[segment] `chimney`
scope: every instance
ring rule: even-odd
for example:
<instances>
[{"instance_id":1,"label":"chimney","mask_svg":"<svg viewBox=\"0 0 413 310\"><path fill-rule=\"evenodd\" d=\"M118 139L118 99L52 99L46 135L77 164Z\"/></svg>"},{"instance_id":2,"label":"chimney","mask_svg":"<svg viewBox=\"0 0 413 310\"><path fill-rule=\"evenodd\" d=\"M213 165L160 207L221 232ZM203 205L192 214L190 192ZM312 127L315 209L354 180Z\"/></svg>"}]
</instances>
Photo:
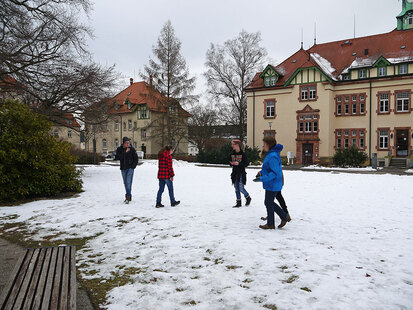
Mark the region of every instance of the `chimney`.
<instances>
[{"instance_id":1,"label":"chimney","mask_svg":"<svg viewBox=\"0 0 413 310\"><path fill-rule=\"evenodd\" d=\"M133 83L133 78L130 78L130 85L134 84Z\"/></svg>"},{"instance_id":2,"label":"chimney","mask_svg":"<svg viewBox=\"0 0 413 310\"><path fill-rule=\"evenodd\" d=\"M152 86L153 84L153 77L151 74L149 77L149 85Z\"/></svg>"}]
</instances>

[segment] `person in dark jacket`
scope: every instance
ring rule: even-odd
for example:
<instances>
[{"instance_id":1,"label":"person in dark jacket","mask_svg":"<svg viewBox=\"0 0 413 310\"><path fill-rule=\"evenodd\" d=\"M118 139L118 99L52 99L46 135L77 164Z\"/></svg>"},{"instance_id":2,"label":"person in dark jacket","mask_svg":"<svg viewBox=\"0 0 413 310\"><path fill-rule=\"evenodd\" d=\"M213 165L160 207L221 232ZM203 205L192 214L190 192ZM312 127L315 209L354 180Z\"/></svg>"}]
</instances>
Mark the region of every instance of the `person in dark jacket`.
<instances>
[{"instance_id":1,"label":"person in dark jacket","mask_svg":"<svg viewBox=\"0 0 413 310\"><path fill-rule=\"evenodd\" d=\"M246 172L245 168L249 165L248 159L246 155L242 149L242 142L239 140L233 140L232 145L233 151L230 158L230 162L229 162L232 167L231 179L235 189L236 197L236 204L233 208L237 208L241 207L241 192L245 196L246 200L246 206L249 206L251 202L251 198L249 194L245 188L246 182Z\"/></svg>"},{"instance_id":2,"label":"person in dark jacket","mask_svg":"<svg viewBox=\"0 0 413 310\"><path fill-rule=\"evenodd\" d=\"M158 154L158 165L159 171L158 169L159 189L157 195L156 208L164 207L161 202L165 186L165 184L168 188L171 204L172 208L180 204L180 201L176 201L174 195L173 182L175 174L174 173L173 166L172 155L174 151L171 146L166 146L160 150Z\"/></svg>"},{"instance_id":3,"label":"person in dark jacket","mask_svg":"<svg viewBox=\"0 0 413 310\"><path fill-rule=\"evenodd\" d=\"M134 171L138 163L138 157L136 151L130 144L130 139L127 137L123 137L123 144L119 147L118 147L116 151L116 155L115 159L120 160L120 168L125 188L126 192L124 201L127 205L132 199L131 191Z\"/></svg>"},{"instance_id":4,"label":"person in dark jacket","mask_svg":"<svg viewBox=\"0 0 413 310\"><path fill-rule=\"evenodd\" d=\"M265 204L267 211L267 224L258 226L262 229L275 229L274 211L281 218L281 222L278 226L279 229L285 226L287 222L287 213L274 202L278 192L281 192L283 185L283 181L282 168L280 154L283 148L283 145L277 143L274 137L268 136L263 139L264 145L264 149L267 153L260 173L260 177L255 180L262 182L265 190Z\"/></svg>"}]
</instances>

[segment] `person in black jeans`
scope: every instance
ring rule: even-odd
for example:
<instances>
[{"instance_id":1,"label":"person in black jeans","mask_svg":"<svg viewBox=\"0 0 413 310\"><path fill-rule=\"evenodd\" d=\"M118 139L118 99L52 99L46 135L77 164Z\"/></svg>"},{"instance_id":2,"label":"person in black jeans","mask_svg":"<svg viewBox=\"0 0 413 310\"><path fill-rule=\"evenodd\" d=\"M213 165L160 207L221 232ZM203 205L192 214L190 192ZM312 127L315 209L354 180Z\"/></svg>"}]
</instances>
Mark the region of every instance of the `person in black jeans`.
<instances>
[{"instance_id":1,"label":"person in black jeans","mask_svg":"<svg viewBox=\"0 0 413 310\"><path fill-rule=\"evenodd\" d=\"M280 206L287 215L287 221L290 222L291 220L291 216L290 218L289 212L287 208L287 206L283 196L282 195L281 191L279 191L276 196L277 201L279 202ZM266 221L267 219L267 217L261 217L261 220ZM284 177L282 174L282 183L284 187ZM259 177L260 173L256 175Z\"/></svg>"},{"instance_id":2,"label":"person in black jeans","mask_svg":"<svg viewBox=\"0 0 413 310\"><path fill-rule=\"evenodd\" d=\"M239 140L233 140L232 143L233 152L231 154L229 163L232 168L231 179L235 189L236 197L236 204L233 208L237 208L241 207L241 192L245 196L246 200L246 206L249 206L251 202L251 198L249 194L246 190L244 186L246 185L246 173L245 169L249 164L246 154L242 151L242 142Z\"/></svg>"},{"instance_id":3,"label":"person in black jeans","mask_svg":"<svg viewBox=\"0 0 413 310\"><path fill-rule=\"evenodd\" d=\"M115 160L116 159L120 161L120 168L126 192L125 197L124 203L127 204L132 200L132 196L131 192L134 170L138 163L138 157L136 151L130 144L130 139L127 137L123 137L123 144L117 148Z\"/></svg>"}]
</instances>

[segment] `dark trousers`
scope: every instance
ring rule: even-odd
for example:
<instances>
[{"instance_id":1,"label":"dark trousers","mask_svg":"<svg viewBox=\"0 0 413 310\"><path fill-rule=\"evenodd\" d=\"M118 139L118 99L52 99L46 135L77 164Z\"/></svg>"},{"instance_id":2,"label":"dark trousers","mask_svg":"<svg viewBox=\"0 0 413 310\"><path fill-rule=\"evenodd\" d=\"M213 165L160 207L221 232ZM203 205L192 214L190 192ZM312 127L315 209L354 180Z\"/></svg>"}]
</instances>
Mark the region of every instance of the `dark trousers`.
<instances>
[{"instance_id":1,"label":"dark trousers","mask_svg":"<svg viewBox=\"0 0 413 310\"><path fill-rule=\"evenodd\" d=\"M266 190L265 193L265 204L267 211L267 225L269 226L273 226L275 225L274 212L282 219L280 220L286 220L287 214L287 213L276 204L274 200L279 192L277 192Z\"/></svg>"},{"instance_id":2,"label":"dark trousers","mask_svg":"<svg viewBox=\"0 0 413 310\"><path fill-rule=\"evenodd\" d=\"M278 192L277 193L276 198L284 212L288 214L289 213L284 199L281 193L281 191L280 191Z\"/></svg>"},{"instance_id":3,"label":"dark trousers","mask_svg":"<svg viewBox=\"0 0 413 310\"><path fill-rule=\"evenodd\" d=\"M159 179L159 189L157 195L157 203L161 203L162 197L163 192L164 192L165 186L165 184L168 188L171 204L174 203L175 203L174 191L173 187L173 183L171 180L167 179Z\"/></svg>"}]
</instances>

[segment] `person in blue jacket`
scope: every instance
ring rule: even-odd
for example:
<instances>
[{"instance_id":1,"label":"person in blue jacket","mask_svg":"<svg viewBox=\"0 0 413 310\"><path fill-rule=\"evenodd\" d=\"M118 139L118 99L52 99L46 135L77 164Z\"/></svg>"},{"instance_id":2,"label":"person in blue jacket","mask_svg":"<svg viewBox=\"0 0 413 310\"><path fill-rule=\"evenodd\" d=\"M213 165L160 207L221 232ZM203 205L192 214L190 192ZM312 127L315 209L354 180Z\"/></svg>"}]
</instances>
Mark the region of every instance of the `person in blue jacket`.
<instances>
[{"instance_id":1,"label":"person in blue jacket","mask_svg":"<svg viewBox=\"0 0 413 310\"><path fill-rule=\"evenodd\" d=\"M265 190L265 204L267 211L267 224L258 226L262 229L275 229L274 211L281 218L281 222L278 226L279 229L285 226L287 222L287 213L275 203L275 199L278 193L282 190L283 184L282 168L280 154L283 148L282 144L278 144L273 136L268 136L263 139L264 145L264 149L267 153L259 177L255 180L262 182Z\"/></svg>"}]
</instances>

